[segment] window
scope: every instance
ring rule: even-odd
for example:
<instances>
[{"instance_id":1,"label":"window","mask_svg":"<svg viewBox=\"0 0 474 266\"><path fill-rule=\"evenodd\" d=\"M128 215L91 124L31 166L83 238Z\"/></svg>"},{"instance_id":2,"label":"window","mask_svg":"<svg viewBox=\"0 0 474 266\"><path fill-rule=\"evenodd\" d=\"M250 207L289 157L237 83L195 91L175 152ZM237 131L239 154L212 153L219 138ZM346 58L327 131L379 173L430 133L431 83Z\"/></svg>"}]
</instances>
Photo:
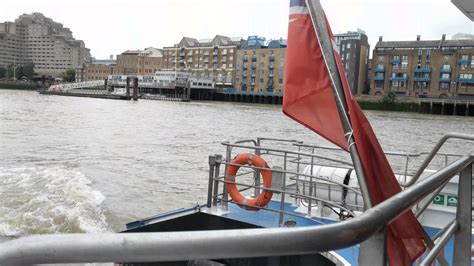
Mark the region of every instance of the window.
<instances>
[{"instance_id":1,"label":"window","mask_svg":"<svg viewBox=\"0 0 474 266\"><path fill-rule=\"evenodd\" d=\"M408 63L408 57L407 55L403 55L402 58L401 69L407 69Z\"/></svg>"},{"instance_id":2,"label":"window","mask_svg":"<svg viewBox=\"0 0 474 266\"><path fill-rule=\"evenodd\" d=\"M264 79L262 78L259 79L259 80L262 85L264 83Z\"/></svg>"},{"instance_id":3,"label":"window","mask_svg":"<svg viewBox=\"0 0 474 266\"><path fill-rule=\"evenodd\" d=\"M449 90L449 84L450 86L449 82L441 82L440 85L440 90Z\"/></svg>"},{"instance_id":4,"label":"window","mask_svg":"<svg viewBox=\"0 0 474 266\"><path fill-rule=\"evenodd\" d=\"M350 49L351 46L349 42L347 45L347 49Z\"/></svg>"},{"instance_id":5,"label":"window","mask_svg":"<svg viewBox=\"0 0 474 266\"><path fill-rule=\"evenodd\" d=\"M384 85L384 81L375 81L375 88L378 89L382 89Z\"/></svg>"},{"instance_id":6,"label":"window","mask_svg":"<svg viewBox=\"0 0 474 266\"><path fill-rule=\"evenodd\" d=\"M430 59L431 51L432 50L428 49L426 51L426 63L429 64L430 63Z\"/></svg>"},{"instance_id":7,"label":"window","mask_svg":"<svg viewBox=\"0 0 474 266\"><path fill-rule=\"evenodd\" d=\"M422 60L422 49L418 49L418 64L421 64Z\"/></svg>"},{"instance_id":8,"label":"window","mask_svg":"<svg viewBox=\"0 0 474 266\"><path fill-rule=\"evenodd\" d=\"M350 53L348 53L350 52L346 53L346 57L345 57L347 61L350 57Z\"/></svg>"},{"instance_id":9,"label":"window","mask_svg":"<svg viewBox=\"0 0 474 266\"><path fill-rule=\"evenodd\" d=\"M445 65L442 66L442 70L443 69L449 70L451 68L450 65L445 64Z\"/></svg>"},{"instance_id":10,"label":"window","mask_svg":"<svg viewBox=\"0 0 474 266\"><path fill-rule=\"evenodd\" d=\"M449 79L450 78L450 74L448 73L442 73L441 76L442 79Z\"/></svg>"}]
</instances>

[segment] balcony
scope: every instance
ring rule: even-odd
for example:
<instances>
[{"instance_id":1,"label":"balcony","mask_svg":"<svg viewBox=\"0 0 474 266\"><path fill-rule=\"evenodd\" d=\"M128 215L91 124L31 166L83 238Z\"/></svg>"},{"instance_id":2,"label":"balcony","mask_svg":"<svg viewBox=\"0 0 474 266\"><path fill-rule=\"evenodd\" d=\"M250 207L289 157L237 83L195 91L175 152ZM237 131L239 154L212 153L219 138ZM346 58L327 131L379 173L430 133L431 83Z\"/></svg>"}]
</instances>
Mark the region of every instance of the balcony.
<instances>
[{"instance_id":1,"label":"balcony","mask_svg":"<svg viewBox=\"0 0 474 266\"><path fill-rule=\"evenodd\" d=\"M269 73L269 77L272 78L274 77L274 73Z\"/></svg>"},{"instance_id":2,"label":"balcony","mask_svg":"<svg viewBox=\"0 0 474 266\"><path fill-rule=\"evenodd\" d=\"M276 60L275 59L275 55L274 54L270 54L269 56L269 60L272 61Z\"/></svg>"},{"instance_id":3,"label":"balcony","mask_svg":"<svg viewBox=\"0 0 474 266\"><path fill-rule=\"evenodd\" d=\"M248 61L248 56L244 56L243 59L244 62Z\"/></svg>"},{"instance_id":4,"label":"balcony","mask_svg":"<svg viewBox=\"0 0 474 266\"><path fill-rule=\"evenodd\" d=\"M218 61L217 57L216 59L215 57L213 60L213 63L217 63Z\"/></svg>"},{"instance_id":5,"label":"balcony","mask_svg":"<svg viewBox=\"0 0 474 266\"><path fill-rule=\"evenodd\" d=\"M243 70L247 70L247 65L243 65L242 68Z\"/></svg>"},{"instance_id":6,"label":"balcony","mask_svg":"<svg viewBox=\"0 0 474 266\"><path fill-rule=\"evenodd\" d=\"M451 78L440 78L439 81L442 82L450 82L451 80Z\"/></svg>"},{"instance_id":7,"label":"balcony","mask_svg":"<svg viewBox=\"0 0 474 266\"><path fill-rule=\"evenodd\" d=\"M416 68L414 72L417 73L431 73L432 69L431 67L422 67L420 68Z\"/></svg>"},{"instance_id":8,"label":"balcony","mask_svg":"<svg viewBox=\"0 0 474 266\"><path fill-rule=\"evenodd\" d=\"M245 82L241 82L240 86L241 84L241 87L246 87L247 85L247 83Z\"/></svg>"},{"instance_id":9,"label":"balcony","mask_svg":"<svg viewBox=\"0 0 474 266\"><path fill-rule=\"evenodd\" d=\"M257 58L257 56L255 55L252 56L252 61L254 61L255 62Z\"/></svg>"},{"instance_id":10,"label":"balcony","mask_svg":"<svg viewBox=\"0 0 474 266\"><path fill-rule=\"evenodd\" d=\"M250 85L251 86L255 86L255 82L251 82Z\"/></svg>"},{"instance_id":11,"label":"balcony","mask_svg":"<svg viewBox=\"0 0 474 266\"><path fill-rule=\"evenodd\" d=\"M397 59L391 59L390 62L390 64L392 64L396 65L401 63L401 60Z\"/></svg>"},{"instance_id":12,"label":"balcony","mask_svg":"<svg viewBox=\"0 0 474 266\"><path fill-rule=\"evenodd\" d=\"M274 64L270 64L269 67L269 69L274 69Z\"/></svg>"},{"instance_id":13,"label":"balcony","mask_svg":"<svg viewBox=\"0 0 474 266\"><path fill-rule=\"evenodd\" d=\"M431 78L427 77L414 77L414 81L417 82L427 82L431 81Z\"/></svg>"},{"instance_id":14,"label":"balcony","mask_svg":"<svg viewBox=\"0 0 474 266\"><path fill-rule=\"evenodd\" d=\"M216 56L218 55L218 51L217 50L213 52L213 55Z\"/></svg>"},{"instance_id":15,"label":"balcony","mask_svg":"<svg viewBox=\"0 0 474 266\"><path fill-rule=\"evenodd\" d=\"M251 67L252 69L256 69L256 65L252 65Z\"/></svg>"},{"instance_id":16,"label":"balcony","mask_svg":"<svg viewBox=\"0 0 474 266\"><path fill-rule=\"evenodd\" d=\"M376 67L375 69L374 67L374 72L377 73L384 73L385 71L384 67Z\"/></svg>"},{"instance_id":17,"label":"balcony","mask_svg":"<svg viewBox=\"0 0 474 266\"><path fill-rule=\"evenodd\" d=\"M458 59L458 64L461 64L459 65L464 64L469 64L470 60L468 59L460 59L459 61Z\"/></svg>"},{"instance_id":18,"label":"balcony","mask_svg":"<svg viewBox=\"0 0 474 266\"><path fill-rule=\"evenodd\" d=\"M374 80L377 81L384 81L384 76L374 76Z\"/></svg>"},{"instance_id":19,"label":"balcony","mask_svg":"<svg viewBox=\"0 0 474 266\"><path fill-rule=\"evenodd\" d=\"M251 74L251 77L254 78L256 77L256 74Z\"/></svg>"},{"instance_id":20,"label":"balcony","mask_svg":"<svg viewBox=\"0 0 474 266\"><path fill-rule=\"evenodd\" d=\"M407 81L408 79L408 77L390 77L390 80L393 81Z\"/></svg>"},{"instance_id":21,"label":"balcony","mask_svg":"<svg viewBox=\"0 0 474 266\"><path fill-rule=\"evenodd\" d=\"M180 51L179 56L185 56L185 52L181 52Z\"/></svg>"},{"instance_id":22,"label":"balcony","mask_svg":"<svg viewBox=\"0 0 474 266\"><path fill-rule=\"evenodd\" d=\"M467 83L472 84L474 83L474 79L472 78L458 78L457 82L458 81L460 83Z\"/></svg>"},{"instance_id":23,"label":"balcony","mask_svg":"<svg viewBox=\"0 0 474 266\"><path fill-rule=\"evenodd\" d=\"M440 73L451 73L452 71L452 69L450 68L440 68Z\"/></svg>"},{"instance_id":24,"label":"balcony","mask_svg":"<svg viewBox=\"0 0 474 266\"><path fill-rule=\"evenodd\" d=\"M245 72L243 75L242 73L242 78L245 79L247 78L247 74Z\"/></svg>"}]
</instances>

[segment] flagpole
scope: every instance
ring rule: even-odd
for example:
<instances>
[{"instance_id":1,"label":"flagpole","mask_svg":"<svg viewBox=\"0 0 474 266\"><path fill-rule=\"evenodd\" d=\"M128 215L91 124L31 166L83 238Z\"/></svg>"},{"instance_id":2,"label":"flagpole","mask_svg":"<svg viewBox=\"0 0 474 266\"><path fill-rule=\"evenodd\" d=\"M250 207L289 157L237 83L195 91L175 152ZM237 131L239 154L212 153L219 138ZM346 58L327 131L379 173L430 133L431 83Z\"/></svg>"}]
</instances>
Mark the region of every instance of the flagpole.
<instances>
[{"instance_id":1,"label":"flagpole","mask_svg":"<svg viewBox=\"0 0 474 266\"><path fill-rule=\"evenodd\" d=\"M365 175L356 145L355 146L352 127L348 115L347 106L340 75L337 68L337 64L334 55L333 44L329 34L328 27L322 7L319 0L306 0L309 11L315 32L322 51L324 61L327 67L331 81L336 103L349 150L356 173L364 202L364 209L366 210L372 207L372 203L370 198Z\"/></svg>"}]
</instances>

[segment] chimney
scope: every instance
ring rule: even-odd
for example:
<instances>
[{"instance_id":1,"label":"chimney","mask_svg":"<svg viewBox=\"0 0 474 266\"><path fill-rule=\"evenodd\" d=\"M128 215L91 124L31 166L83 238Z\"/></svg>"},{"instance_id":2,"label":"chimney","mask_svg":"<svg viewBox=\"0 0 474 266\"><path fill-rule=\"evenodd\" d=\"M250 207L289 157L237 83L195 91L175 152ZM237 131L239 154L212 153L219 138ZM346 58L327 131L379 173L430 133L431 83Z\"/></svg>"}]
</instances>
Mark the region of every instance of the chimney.
<instances>
[{"instance_id":1,"label":"chimney","mask_svg":"<svg viewBox=\"0 0 474 266\"><path fill-rule=\"evenodd\" d=\"M417 35L417 41L420 41L421 37L421 35Z\"/></svg>"},{"instance_id":2,"label":"chimney","mask_svg":"<svg viewBox=\"0 0 474 266\"><path fill-rule=\"evenodd\" d=\"M445 41L446 37L446 34L442 34L442 41Z\"/></svg>"},{"instance_id":3,"label":"chimney","mask_svg":"<svg viewBox=\"0 0 474 266\"><path fill-rule=\"evenodd\" d=\"M383 40L383 36L379 36L379 42L382 42Z\"/></svg>"}]
</instances>

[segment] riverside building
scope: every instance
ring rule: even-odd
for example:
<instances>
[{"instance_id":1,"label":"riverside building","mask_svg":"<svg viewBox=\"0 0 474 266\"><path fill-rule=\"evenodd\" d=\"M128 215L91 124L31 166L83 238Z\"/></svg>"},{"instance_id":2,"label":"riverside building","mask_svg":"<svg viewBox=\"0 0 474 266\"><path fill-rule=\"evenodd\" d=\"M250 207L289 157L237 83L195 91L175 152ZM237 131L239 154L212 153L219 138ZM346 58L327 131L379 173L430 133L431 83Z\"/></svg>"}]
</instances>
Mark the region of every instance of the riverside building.
<instances>
[{"instance_id":1,"label":"riverside building","mask_svg":"<svg viewBox=\"0 0 474 266\"><path fill-rule=\"evenodd\" d=\"M369 58L370 48L367 35L363 31L359 30L355 32L349 32L341 34L334 34L334 38L341 57L346 75L353 95L360 95L367 92L367 66Z\"/></svg>"},{"instance_id":2,"label":"riverside building","mask_svg":"<svg viewBox=\"0 0 474 266\"><path fill-rule=\"evenodd\" d=\"M68 69L74 69L90 61L90 51L85 46L83 41L74 39L71 30L56 22L40 13L34 13L30 14L23 14L13 22L8 22L0 23L0 67L6 67L12 64L20 64L33 63L35 72L39 75L53 76L54 77L61 76L64 71Z\"/></svg>"},{"instance_id":3,"label":"riverside building","mask_svg":"<svg viewBox=\"0 0 474 266\"><path fill-rule=\"evenodd\" d=\"M267 41L263 37L253 36L249 36L247 40L237 52L236 62L235 87L237 93L245 93L282 94L284 90L284 76L286 47L287 41L282 39L277 40Z\"/></svg>"},{"instance_id":4,"label":"riverside building","mask_svg":"<svg viewBox=\"0 0 474 266\"><path fill-rule=\"evenodd\" d=\"M207 79L211 79L217 88L231 87L234 81L235 69L235 60L238 49L243 42L242 37L233 38L217 35L212 39L198 40L193 38L183 37L179 43L171 47L163 47L164 70L171 71L184 71L190 73L194 76Z\"/></svg>"},{"instance_id":5,"label":"riverside building","mask_svg":"<svg viewBox=\"0 0 474 266\"><path fill-rule=\"evenodd\" d=\"M116 73L126 75L151 75L158 71L161 71L163 68L163 50L157 48L149 47L142 50L128 50L117 56L117 62Z\"/></svg>"},{"instance_id":6,"label":"riverside building","mask_svg":"<svg viewBox=\"0 0 474 266\"><path fill-rule=\"evenodd\" d=\"M101 80L105 80L110 75L114 75L116 72L116 60L113 59L113 55L111 55L109 59L101 59L97 60L94 58L92 58L92 64L85 65L76 69L76 82L89 81Z\"/></svg>"},{"instance_id":7,"label":"riverside building","mask_svg":"<svg viewBox=\"0 0 474 266\"><path fill-rule=\"evenodd\" d=\"M415 41L383 41L381 36L373 52L372 67L370 78L370 95L386 95L392 92L401 97L440 98L474 98L474 40L470 39L446 40L444 33L440 40L422 40L419 35Z\"/></svg>"}]
</instances>

